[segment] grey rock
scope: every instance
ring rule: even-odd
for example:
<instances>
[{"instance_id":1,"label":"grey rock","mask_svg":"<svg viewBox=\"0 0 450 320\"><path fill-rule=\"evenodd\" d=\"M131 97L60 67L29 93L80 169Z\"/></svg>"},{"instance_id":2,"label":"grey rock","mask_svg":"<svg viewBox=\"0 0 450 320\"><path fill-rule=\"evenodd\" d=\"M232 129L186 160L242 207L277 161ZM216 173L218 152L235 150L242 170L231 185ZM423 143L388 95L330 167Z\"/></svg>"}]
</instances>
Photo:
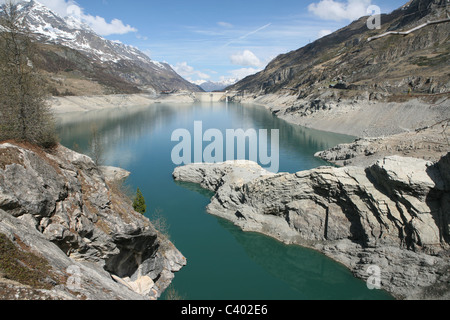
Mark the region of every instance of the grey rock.
<instances>
[{"instance_id":1,"label":"grey rock","mask_svg":"<svg viewBox=\"0 0 450 320\"><path fill-rule=\"evenodd\" d=\"M186 265L186 260L176 248L152 226L149 220L142 215L134 211L130 201L110 187L112 183L127 176L126 171L115 168L98 168L90 158L60 146L50 153L27 149L11 144L0 144L0 154L17 154L16 160L0 167L0 210L12 218L0 220L0 229L5 221L9 222L8 230L12 230L15 222L20 223L24 232L34 236L39 235L39 243L47 241L53 252L58 248L58 256L65 255L64 263L60 266L52 264L57 272L61 272L71 265L88 265L107 279L105 286L110 286L111 275L136 281L142 278L141 283L149 284L148 277L154 282L154 286L138 285L140 297L147 299L159 297L170 284L176 272ZM86 294L88 298L101 299L132 298L137 296L119 294L116 287L109 295ZM43 252L37 248L47 260L52 261L47 255L54 253ZM100 290L103 280L99 279L95 285ZM33 247L33 239L29 239L29 244Z\"/></svg>"},{"instance_id":2,"label":"grey rock","mask_svg":"<svg viewBox=\"0 0 450 320\"><path fill-rule=\"evenodd\" d=\"M361 166L366 167L374 164L378 160L387 156L396 155L408 157L418 158L434 162L438 161L450 151L449 142L447 138L450 133L450 128L448 125L449 119L442 113L443 116L446 120L435 123L422 129L410 130L403 128L404 132L393 135L375 138L364 138L358 139L352 143L339 145L327 150L316 153L315 156L332 163L342 166Z\"/></svg>"},{"instance_id":3,"label":"grey rock","mask_svg":"<svg viewBox=\"0 0 450 320\"><path fill-rule=\"evenodd\" d=\"M266 234L288 244L296 244L313 248L322 252L350 268L356 276L367 279L367 267L374 264L383 269L383 286L397 298L444 297L449 295L448 277L442 270L448 269L450 265L447 253L449 248L448 203L449 195L446 173L449 169L449 154L436 164L424 160L394 156L385 158L366 168L358 167L347 167L341 168L323 167L293 174L270 174L254 163L245 162L216 164L194 164L178 168L172 174L176 180L196 183L216 193L207 208L209 213L229 220L244 230Z\"/></svg>"},{"instance_id":4,"label":"grey rock","mask_svg":"<svg viewBox=\"0 0 450 320\"><path fill-rule=\"evenodd\" d=\"M130 172L121 168L114 167L108 166L101 166L99 168L104 176L106 181L109 182L120 182L126 179L130 176Z\"/></svg>"},{"instance_id":5,"label":"grey rock","mask_svg":"<svg viewBox=\"0 0 450 320\"><path fill-rule=\"evenodd\" d=\"M50 290L38 290L39 294L36 298L40 296L60 300L77 300L81 297L91 300L117 299L126 300L143 300L145 297L125 288L112 280L110 275L96 264L83 261L76 261L68 257L58 246L51 242L39 232L17 218L14 217L0 209L0 233L4 234L12 241L16 242L20 239L21 242L30 248L30 252L40 255L45 258L51 268L50 276L56 280L61 281L60 279L67 280ZM78 277L79 281L75 281L70 285L70 276ZM31 288L21 287L20 284L15 284L13 288L20 288L31 291ZM4 279L0 279L0 283L4 282Z\"/></svg>"}]
</instances>

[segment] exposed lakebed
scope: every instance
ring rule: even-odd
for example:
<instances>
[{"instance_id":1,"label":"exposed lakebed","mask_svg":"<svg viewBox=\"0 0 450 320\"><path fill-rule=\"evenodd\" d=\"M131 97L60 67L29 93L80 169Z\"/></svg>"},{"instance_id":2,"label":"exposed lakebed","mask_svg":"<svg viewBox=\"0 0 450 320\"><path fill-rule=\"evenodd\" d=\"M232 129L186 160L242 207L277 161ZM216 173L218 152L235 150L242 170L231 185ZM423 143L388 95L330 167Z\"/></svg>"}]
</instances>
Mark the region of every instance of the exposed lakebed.
<instances>
[{"instance_id":1,"label":"exposed lakebed","mask_svg":"<svg viewBox=\"0 0 450 320\"><path fill-rule=\"evenodd\" d=\"M290 124L275 117L263 107L233 104L216 103L212 104L157 104L146 107L113 109L83 113L61 115L59 131L62 144L84 153L89 153L89 142L94 126L98 132L104 149L105 164L124 168L132 173L127 182L134 190L138 187L142 190L148 205L147 215L151 220L154 215L164 216L169 226L170 238L188 260L188 265L176 275L173 286L183 298L192 300L209 299L219 300L226 299L298 300L303 299L392 299L385 291L372 291L367 288L366 283L356 278L343 266L315 251L295 246L287 246L263 235L243 232L228 221L207 214L205 209L213 195L195 185L173 182L172 173L176 165L172 163L171 152L177 143L170 140L173 131L181 128L194 132L194 121L202 121L204 130L215 128L223 132L229 129L280 129L280 171L294 173L328 164L314 157L315 153L339 144L354 141L353 137L307 129Z\"/></svg>"}]
</instances>

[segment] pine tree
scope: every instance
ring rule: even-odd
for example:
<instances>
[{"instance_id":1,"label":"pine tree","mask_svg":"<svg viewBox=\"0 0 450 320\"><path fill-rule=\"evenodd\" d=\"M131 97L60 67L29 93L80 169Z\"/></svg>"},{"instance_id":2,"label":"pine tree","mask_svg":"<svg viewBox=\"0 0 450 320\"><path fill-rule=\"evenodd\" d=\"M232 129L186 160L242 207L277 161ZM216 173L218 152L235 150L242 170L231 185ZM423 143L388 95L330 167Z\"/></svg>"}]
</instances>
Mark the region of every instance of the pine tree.
<instances>
[{"instance_id":1,"label":"pine tree","mask_svg":"<svg viewBox=\"0 0 450 320\"><path fill-rule=\"evenodd\" d=\"M136 195L133 202L133 207L135 211L141 213L141 214L145 214L146 210L146 206L145 199L142 193L138 187L137 190Z\"/></svg>"}]
</instances>

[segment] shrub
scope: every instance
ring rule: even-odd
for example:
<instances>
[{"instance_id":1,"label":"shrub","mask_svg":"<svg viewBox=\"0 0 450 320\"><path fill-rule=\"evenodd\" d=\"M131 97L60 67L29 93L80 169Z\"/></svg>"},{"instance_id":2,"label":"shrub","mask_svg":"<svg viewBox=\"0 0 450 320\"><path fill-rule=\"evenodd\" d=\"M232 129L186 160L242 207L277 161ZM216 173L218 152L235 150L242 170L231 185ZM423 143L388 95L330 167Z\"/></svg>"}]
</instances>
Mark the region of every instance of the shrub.
<instances>
[{"instance_id":1,"label":"shrub","mask_svg":"<svg viewBox=\"0 0 450 320\"><path fill-rule=\"evenodd\" d=\"M138 187L137 190L136 195L133 201L133 207L135 211L140 213L144 215L146 211L146 206L145 199L142 193Z\"/></svg>"}]
</instances>

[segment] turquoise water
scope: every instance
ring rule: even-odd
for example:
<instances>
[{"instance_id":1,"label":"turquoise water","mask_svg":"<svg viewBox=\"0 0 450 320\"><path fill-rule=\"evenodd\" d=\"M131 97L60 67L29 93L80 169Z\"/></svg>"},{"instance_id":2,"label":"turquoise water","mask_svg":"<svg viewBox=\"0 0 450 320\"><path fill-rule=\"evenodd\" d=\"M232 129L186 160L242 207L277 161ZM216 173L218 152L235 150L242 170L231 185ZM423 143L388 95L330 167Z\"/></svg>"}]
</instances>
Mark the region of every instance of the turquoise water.
<instances>
[{"instance_id":1,"label":"turquoise water","mask_svg":"<svg viewBox=\"0 0 450 320\"><path fill-rule=\"evenodd\" d=\"M173 283L174 288L184 299L195 300L277 300L346 299L392 299L385 291L370 291L364 282L354 278L346 268L317 252L296 246L287 246L260 234L245 233L227 221L207 214L205 209L212 194L194 185L174 182L171 175L175 167L171 160L172 149L177 143L171 141L172 131L182 128L193 131L195 121L203 121L203 129L216 128L225 133L225 129L280 129L280 171L293 173L327 164L313 156L315 152L329 148L338 144L353 141L352 137L302 128L291 125L275 117L262 107L220 103L209 104L170 105L160 104L139 108L118 109L68 115L61 118L59 130L62 144L88 154L89 142L93 126L98 130L105 154L105 164L124 168L132 172L127 183L135 190L138 186L142 191L149 206L147 216L151 219L158 214L164 216L169 226L170 238L187 259L188 265L177 274Z\"/></svg>"}]
</instances>

